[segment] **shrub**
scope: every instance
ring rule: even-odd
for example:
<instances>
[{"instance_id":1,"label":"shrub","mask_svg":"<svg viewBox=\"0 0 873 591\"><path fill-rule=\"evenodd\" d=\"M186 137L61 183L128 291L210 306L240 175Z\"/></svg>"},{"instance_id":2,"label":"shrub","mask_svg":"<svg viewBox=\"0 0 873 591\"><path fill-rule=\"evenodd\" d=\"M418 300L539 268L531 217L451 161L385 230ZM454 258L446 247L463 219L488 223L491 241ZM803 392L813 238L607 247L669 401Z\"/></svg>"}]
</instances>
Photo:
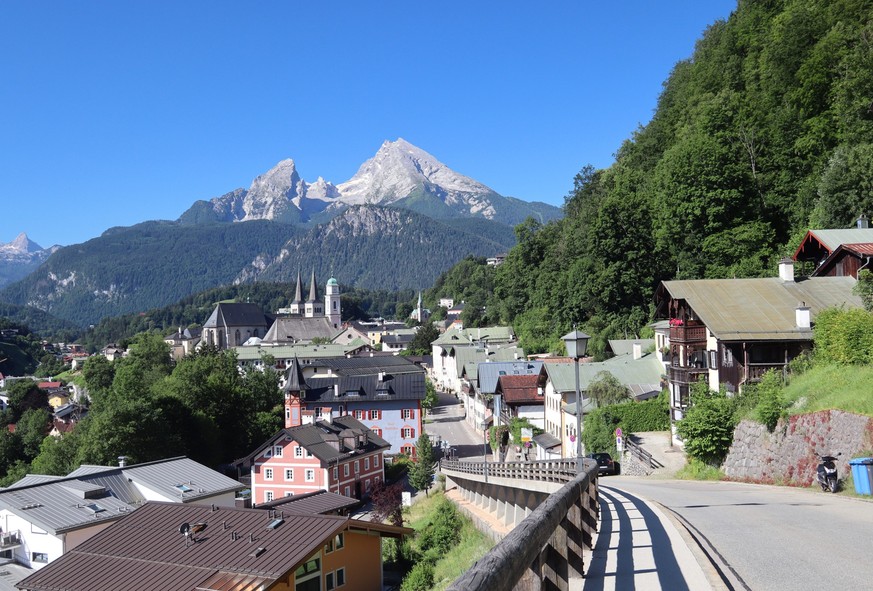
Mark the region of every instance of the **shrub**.
<instances>
[{"instance_id":1,"label":"shrub","mask_svg":"<svg viewBox=\"0 0 873 591\"><path fill-rule=\"evenodd\" d=\"M420 533L417 538L419 549L426 555L437 559L450 550L460 539L461 520L454 505L446 499L442 499L438 505L432 521Z\"/></svg>"},{"instance_id":2,"label":"shrub","mask_svg":"<svg viewBox=\"0 0 873 591\"><path fill-rule=\"evenodd\" d=\"M782 393L784 383L781 374L774 370L770 370L764 376L762 380L756 387L758 399L754 414L756 419L767 427L770 432L774 430L780 418L784 417L786 406Z\"/></svg>"},{"instance_id":3,"label":"shrub","mask_svg":"<svg viewBox=\"0 0 873 591\"><path fill-rule=\"evenodd\" d=\"M814 332L814 338L817 360L824 363L851 364L868 364L873 362L873 314L861 309L844 310L840 309L828 309L817 314Z\"/></svg>"},{"instance_id":4,"label":"shrub","mask_svg":"<svg viewBox=\"0 0 873 591\"><path fill-rule=\"evenodd\" d=\"M709 396L704 397L698 396L693 405L686 413L684 418L677 423L677 432L685 440L685 450L691 457L713 466L718 465L725 456L733 440L733 433L736 422L733 402L722 393L711 392Z\"/></svg>"},{"instance_id":5,"label":"shrub","mask_svg":"<svg viewBox=\"0 0 873 591\"><path fill-rule=\"evenodd\" d=\"M401 591L429 591L433 585L434 581L434 570L433 565L429 562L423 561L416 564L403 580L401 587Z\"/></svg>"},{"instance_id":6,"label":"shrub","mask_svg":"<svg viewBox=\"0 0 873 591\"><path fill-rule=\"evenodd\" d=\"M620 426L625 433L630 433L646 431L661 431L670 429L669 413L667 393L663 391L658 397L642 402L630 402L605 406L594 410L585 417L582 439L587 452L600 452L615 453L615 429Z\"/></svg>"}]
</instances>

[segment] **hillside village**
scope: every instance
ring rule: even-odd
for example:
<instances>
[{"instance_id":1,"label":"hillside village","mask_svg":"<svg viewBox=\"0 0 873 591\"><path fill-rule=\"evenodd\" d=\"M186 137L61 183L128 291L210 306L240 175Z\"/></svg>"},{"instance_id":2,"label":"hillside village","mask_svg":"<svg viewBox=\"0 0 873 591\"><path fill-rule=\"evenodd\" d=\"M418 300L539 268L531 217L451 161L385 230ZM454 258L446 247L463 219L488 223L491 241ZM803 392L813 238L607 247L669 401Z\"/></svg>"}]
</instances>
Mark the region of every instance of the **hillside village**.
<instances>
[{"instance_id":1,"label":"hillside village","mask_svg":"<svg viewBox=\"0 0 873 591\"><path fill-rule=\"evenodd\" d=\"M738 393L773 369L780 370L812 348L815 319L825 309L863 307L854 290L859 270L867 264L873 233L862 216L851 230L810 230L793 256L780 261L778 273L769 278L664 281L657 290L656 306L660 320L651 325L654 339L610 340L608 359L583 358L578 367L578 391L573 358L549 355L526 355L511 327L464 328L458 320L461 310L448 295L439 303L451 308L426 356L400 355L424 324L342 322L342 297L336 279L328 279L322 292L312 272L306 299L300 273L286 306L268 313L251 303L219 302L200 328L181 328L164 339L165 355L180 363L201 351L233 355L239 374L277 372L283 425L223 469L223 474L186 457L153 458L129 465L126 450L119 449L117 466L83 465L65 475L27 474L0 491L1 550L24 589L50 589L70 570L90 585L103 586L113 577L107 566L133 568L144 559L159 561L162 571L141 576L194 576L205 589L217 581L242 582L270 545L306 532L293 555L263 567L262 581L301 581L317 575L326 587L370 588L382 576L378 549L362 531L395 538L411 534L409 528L361 522L348 516L387 482L386 468L403 456L416 461L420 437L426 430L427 384L456 396L464 406L464 419L474 431L487 431L522 419L533 434L509 450L509 457L527 461L573 457L577 449L576 414L587 415L599 405L587 392L607 374L619 382L632 401L643 402L667 392L675 444L684 443L674 429L689 407L691 389L702 379L710 389ZM33 391L51 411L49 439L69 437L89 411L88 385L58 380L33 380ZM116 364L132 352L109 344L92 358L74 345L56 346L74 373L97 357ZM232 570L218 567L217 557L233 548L235 538L257 536L259 548ZM139 524L153 521L179 522L174 541L149 537ZM5 377L0 384L5 390L30 378ZM428 317L419 300L414 319ZM3 405L22 404L3 393ZM222 536L200 535L208 524L210 534L221 528ZM106 545L121 535L127 546ZM181 558L196 547L196 559ZM176 550L157 554L162 546Z\"/></svg>"}]
</instances>

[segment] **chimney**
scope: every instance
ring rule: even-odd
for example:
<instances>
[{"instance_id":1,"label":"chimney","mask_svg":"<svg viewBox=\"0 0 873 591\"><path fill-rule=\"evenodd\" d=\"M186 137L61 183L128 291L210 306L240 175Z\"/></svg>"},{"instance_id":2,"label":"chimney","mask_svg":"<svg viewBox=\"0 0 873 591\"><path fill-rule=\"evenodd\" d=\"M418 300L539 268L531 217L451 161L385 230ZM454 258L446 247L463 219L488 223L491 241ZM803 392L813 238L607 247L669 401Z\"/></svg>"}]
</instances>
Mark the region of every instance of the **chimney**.
<instances>
[{"instance_id":1,"label":"chimney","mask_svg":"<svg viewBox=\"0 0 873 591\"><path fill-rule=\"evenodd\" d=\"M856 225L858 229L869 229L869 220L866 215L862 213L857 220Z\"/></svg>"},{"instance_id":2,"label":"chimney","mask_svg":"<svg viewBox=\"0 0 873 591\"><path fill-rule=\"evenodd\" d=\"M811 328L811 323L810 308L804 304L806 302L802 302L796 309L796 325L798 329L807 329Z\"/></svg>"},{"instance_id":3,"label":"chimney","mask_svg":"<svg viewBox=\"0 0 873 591\"><path fill-rule=\"evenodd\" d=\"M337 398L339 397L339 384L337 383L335 383L333 388L334 392L334 397Z\"/></svg>"},{"instance_id":4,"label":"chimney","mask_svg":"<svg viewBox=\"0 0 873 591\"><path fill-rule=\"evenodd\" d=\"M639 343L634 343L633 346L633 358L634 360L641 359L642 355L642 345Z\"/></svg>"},{"instance_id":5,"label":"chimney","mask_svg":"<svg viewBox=\"0 0 873 591\"><path fill-rule=\"evenodd\" d=\"M795 280L794 275L794 261L790 258L787 257L780 260L779 265L779 277L782 281L787 282L792 282Z\"/></svg>"},{"instance_id":6,"label":"chimney","mask_svg":"<svg viewBox=\"0 0 873 591\"><path fill-rule=\"evenodd\" d=\"M380 382L380 383L385 381L385 373L381 371L379 372L378 373L378 382Z\"/></svg>"},{"instance_id":7,"label":"chimney","mask_svg":"<svg viewBox=\"0 0 873 591\"><path fill-rule=\"evenodd\" d=\"M127 463L127 456L121 455L123 456L118 456L118 461L119 467L126 467Z\"/></svg>"}]
</instances>

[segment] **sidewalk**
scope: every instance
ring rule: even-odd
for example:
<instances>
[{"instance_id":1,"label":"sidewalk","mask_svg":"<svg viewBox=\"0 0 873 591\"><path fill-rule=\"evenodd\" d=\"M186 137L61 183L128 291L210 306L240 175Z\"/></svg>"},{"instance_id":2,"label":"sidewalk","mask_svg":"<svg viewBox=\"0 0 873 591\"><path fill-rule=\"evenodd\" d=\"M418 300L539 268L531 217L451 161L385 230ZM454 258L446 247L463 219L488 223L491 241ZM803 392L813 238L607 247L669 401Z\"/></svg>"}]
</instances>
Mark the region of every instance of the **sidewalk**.
<instances>
[{"instance_id":1,"label":"sidewalk","mask_svg":"<svg viewBox=\"0 0 873 591\"><path fill-rule=\"evenodd\" d=\"M636 591L705 591L726 589L718 575L705 556L681 525L675 522L656 504L611 487L601 479L599 485L601 515L592 553L586 556L584 591L619 591L630 588Z\"/></svg>"}]
</instances>

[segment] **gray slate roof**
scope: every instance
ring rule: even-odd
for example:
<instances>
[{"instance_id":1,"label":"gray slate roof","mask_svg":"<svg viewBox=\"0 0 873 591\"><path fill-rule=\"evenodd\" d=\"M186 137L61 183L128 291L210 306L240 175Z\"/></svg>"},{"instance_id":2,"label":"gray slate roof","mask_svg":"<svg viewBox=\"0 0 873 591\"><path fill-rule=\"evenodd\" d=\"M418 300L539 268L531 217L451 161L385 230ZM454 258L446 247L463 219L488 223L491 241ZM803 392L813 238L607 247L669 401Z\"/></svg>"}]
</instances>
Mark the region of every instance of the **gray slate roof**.
<instances>
[{"instance_id":1,"label":"gray slate roof","mask_svg":"<svg viewBox=\"0 0 873 591\"><path fill-rule=\"evenodd\" d=\"M332 492L323 490L296 495L280 497L268 502L258 504L256 509L271 509L306 514L332 514L361 505L363 501Z\"/></svg>"},{"instance_id":2,"label":"gray slate roof","mask_svg":"<svg viewBox=\"0 0 873 591\"><path fill-rule=\"evenodd\" d=\"M324 421L282 429L249 455L236 461L237 465L248 466L252 460L260 455L279 440L286 437L296 441L322 462L324 466L364 453L390 449L391 445L350 415L335 418L330 422ZM348 447L343 445L343 438L356 438L366 434L366 444L360 447Z\"/></svg>"},{"instance_id":3,"label":"gray slate roof","mask_svg":"<svg viewBox=\"0 0 873 591\"><path fill-rule=\"evenodd\" d=\"M405 357L394 355L385 356L338 358L328 358L312 361L309 365L315 367L329 368L336 374L345 376L358 375L374 375L382 372L387 374L418 373L425 374L423 369Z\"/></svg>"},{"instance_id":4,"label":"gray slate roof","mask_svg":"<svg viewBox=\"0 0 873 591\"><path fill-rule=\"evenodd\" d=\"M262 340L263 344L290 344L300 342L307 343L317 338L331 340L340 333L343 329L335 327L327 317L315 317L311 318L295 316L277 318L273 323Z\"/></svg>"},{"instance_id":5,"label":"gray slate roof","mask_svg":"<svg viewBox=\"0 0 873 591\"><path fill-rule=\"evenodd\" d=\"M496 390L497 384L501 375L535 375L540 373L543 365L543 361L514 361L510 362L491 362L478 364L478 380L479 392L485 394L493 394Z\"/></svg>"},{"instance_id":6,"label":"gray slate roof","mask_svg":"<svg viewBox=\"0 0 873 591\"><path fill-rule=\"evenodd\" d=\"M385 374L384 379L380 382L378 375L355 375L331 377L311 377L306 380L307 389L305 395L305 400L308 404L314 401L331 402L339 401L384 400L423 400L425 396L425 375L423 371L415 373Z\"/></svg>"},{"instance_id":7,"label":"gray slate roof","mask_svg":"<svg viewBox=\"0 0 873 591\"><path fill-rule=\"evenodd\" d=\"M223 302L218 304L206 322L203 326L205 328L222 328L226 326L262 326L266 328L272 322L271 318L264 314L260 307L255 304L247 303L237 303Z\"/></svg>"},{"instance_id":8,"label":"gray slate roof","mask_svg":"<svg viewBox=\"0 0 873 591\"><path fill-rule=\"evenodd\" d=\"M99 522L116 520L146 500L133 483L170 498L176 498L183 503L206 499L212 496L246 488L242 484L187 458L181 457L125 467L89 467L71 476L42 480L32 474L9 488L0 490L0 508L6 509L46 531L55 534L90 526ZM186 484L192 491L184 494L174 487L179 484ZM97 507L87 508L96 502Z\"/></svg>"}]
</instances>

